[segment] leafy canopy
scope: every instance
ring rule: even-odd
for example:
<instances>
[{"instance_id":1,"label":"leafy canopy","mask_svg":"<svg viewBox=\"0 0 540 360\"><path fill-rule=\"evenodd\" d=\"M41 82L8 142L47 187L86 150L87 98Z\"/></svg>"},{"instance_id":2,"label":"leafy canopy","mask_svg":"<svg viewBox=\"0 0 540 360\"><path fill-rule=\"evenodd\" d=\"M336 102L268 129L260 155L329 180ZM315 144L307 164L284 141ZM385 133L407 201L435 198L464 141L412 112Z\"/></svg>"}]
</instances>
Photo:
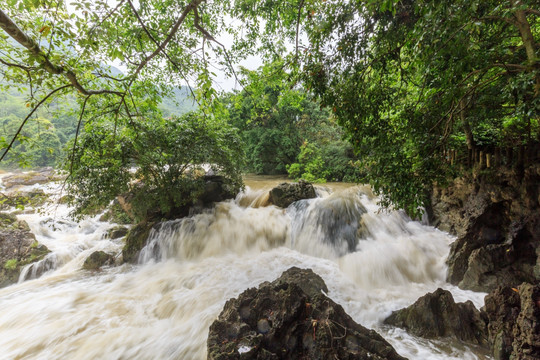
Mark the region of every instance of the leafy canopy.
<instances>
[{"instance_id":1,"label":"leafy canopy","mask_svg":"<svg viewBox=\"0 0 540 360\"><path fill-rule=\"evenodd\" d=\"M383 2L369 1L344 2L330 1L322 2L305 26L311 47L303 53L305 61L303 76L310 88L322 97L323 103L332 107L338 120L349 136L364 166L367 180L382 194L385 205L392 203L413 213L428 201L428 191L435 182L443 184L459 171L445 160L443 149L454 148L464 157L468 149L481 149L537 143L540 139L540 62L538 52L540 36L540 14L535 0L515 0L509 1L483 0L433 1L392 0Z\"/></svg>"},{"instance_id":2,"label":"leafy canopy","mask_svg":"<svg viewBox=\"0 0 540 360\"><path fill-rule=\"evenodd\" d=\"M68 192L76 196L72 196L76 214L83 214L95 209L100 209L106 206L119 195L129 196L132 207L133 216L139 220L155 217L172 218L186 205L190 205L204 192L206 168L210 168L213 172L224 175L226 189L235 194L242 186L241 170L243 155L241 144L235 130L226 124L193 112L171 119L149 118L143 123L137 125L136 129L126 126L117 130L114 137L114 121L95 122L87 124L75 150L73 162L68 162L66 166L72 171L68 181Z\"/></svg>"}]
</instances>

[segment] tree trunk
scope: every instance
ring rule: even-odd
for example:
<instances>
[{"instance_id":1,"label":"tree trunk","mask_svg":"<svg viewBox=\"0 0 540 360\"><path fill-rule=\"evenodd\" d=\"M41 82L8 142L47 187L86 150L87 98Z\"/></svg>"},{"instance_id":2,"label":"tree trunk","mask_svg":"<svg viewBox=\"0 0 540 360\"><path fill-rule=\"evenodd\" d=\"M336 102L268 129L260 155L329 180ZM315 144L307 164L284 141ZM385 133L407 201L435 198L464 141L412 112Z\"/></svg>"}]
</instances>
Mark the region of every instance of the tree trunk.
<instances>
[{"instance_id":1,"label":"tree trunk","mask_svg":"<svg viewBox=\"0 0 540 360\"><path fill-rule=\"evenodd\" d=\"M532 33L529 23L527 19L525 10L519 9L515 11L514 16L516 20L515 24L519 31L526 51L527 57L528 62L530 66L534 65L536 61L536 49L535 40ZM539 95L540 91L540 77L538 74L536 77L535 96ZM511 0L513 6L518 7L524 4L519 0Z\"/></svg>"}]
</instances>

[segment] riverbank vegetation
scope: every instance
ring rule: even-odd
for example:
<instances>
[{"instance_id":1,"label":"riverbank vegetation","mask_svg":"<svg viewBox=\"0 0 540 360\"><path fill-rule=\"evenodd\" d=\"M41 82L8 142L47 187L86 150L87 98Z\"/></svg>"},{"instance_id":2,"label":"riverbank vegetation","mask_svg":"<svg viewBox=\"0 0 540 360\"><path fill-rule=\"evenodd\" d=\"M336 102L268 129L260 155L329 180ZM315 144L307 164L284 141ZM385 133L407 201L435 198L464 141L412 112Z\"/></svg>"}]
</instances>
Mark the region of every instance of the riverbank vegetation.
<instances>
[{"instance_id":1,"label":"riverbank vegetation","mask_svg":"<svg viewBox=\"0 0 540 360\"><path fill-rule=\"evenodd\" d=\"M69 171L86 165L72 160L117 163L125 132L147 136L145 122L176 123L170 104L159 110L159 103L181 86L195 103L190 106L205 125L211 118L238 130L246 160L244 170L264 174L288 173L290 177L318 181L337 180L369 182L382 197L383 204L406 208L412 215L429 202L429 194L434 184L444 185L476 164L487 168L499 164L521 166L538 161L540 69L538 57L539 13L532 0L432 2L388 1L341 2L296 0L277 3L263 3L249 0L204 2L199 0L133 3L129 0L113 4L85 0L69 6L63 1L10 1L0 14L0 42L3 89L11 91L2 100L19 104L15 117L3 113L2 163L10 163L5 154L24 154L23 163L36 166L56 162L61 148L65 151ZM88 139L98 135L106 121L113 137L103 142L99 160L81 156ZM215 90L216 70L230 75L243 89L227 94ZM68 99L74 110L63 118L43 116L42 110L60 99ZM257 71L244 70L236 64L255 53L265 62ZM24 101L8 99L17 89L25 95ZM121 72L106 64L121 63ZM157 162L161 155L157 152L148 156ZM68 181L82 181L81 177L71 176Z\"/></svg>"}]
</instances>

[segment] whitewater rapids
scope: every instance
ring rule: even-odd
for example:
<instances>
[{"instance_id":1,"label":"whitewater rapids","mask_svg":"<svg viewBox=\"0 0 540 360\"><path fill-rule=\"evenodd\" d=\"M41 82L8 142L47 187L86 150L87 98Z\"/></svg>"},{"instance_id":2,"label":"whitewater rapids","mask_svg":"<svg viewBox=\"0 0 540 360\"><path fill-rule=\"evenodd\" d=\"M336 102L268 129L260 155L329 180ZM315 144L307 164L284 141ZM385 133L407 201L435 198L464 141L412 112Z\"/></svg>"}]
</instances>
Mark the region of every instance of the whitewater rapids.
<instances>
[{"instance_id":1,"label":"whitewater rapids","mask_svg":"<svg viewBox=\"0 0 540 360\"><path fill-rule=\"evenodd\" d=\"M49 269L41 278L24 281L0 290L0 359L206 359L206 341L209 327L221 311L226 300L264 281L272 281L291 266L310 268L324 279L329 289L328 295L359 323L378 332L394 346L400 355L413 359L489 359L483 351L456 342L430 341L409 335L402 330L383 325L381 321L394 310L410 305L419 297L440 287L450 290L456 301L472 300L477 307L482 307L485 294L461 290L445 282L445 261L453 238L444 232L411 220L401 211L383 212L376 204L377 200L367 188L343 184L317 188L318 198L293 204L287 210L265 205L267 190L273 183L251 179L246 190L234 200L217 204L215 209L189 218L164 223L159 230L151 232L149 244L141 253L138 266L126 264L96 272L81 270L84 259L96 250L120 252L122 241L106 239L103 235L113 224L98 221L99 216L76 223L67 218L68 209L63 205L50 206L47 214L18 215L20 219L26 220L39 241L53 251L47 258Z\"/></svg>"}]
</instances>

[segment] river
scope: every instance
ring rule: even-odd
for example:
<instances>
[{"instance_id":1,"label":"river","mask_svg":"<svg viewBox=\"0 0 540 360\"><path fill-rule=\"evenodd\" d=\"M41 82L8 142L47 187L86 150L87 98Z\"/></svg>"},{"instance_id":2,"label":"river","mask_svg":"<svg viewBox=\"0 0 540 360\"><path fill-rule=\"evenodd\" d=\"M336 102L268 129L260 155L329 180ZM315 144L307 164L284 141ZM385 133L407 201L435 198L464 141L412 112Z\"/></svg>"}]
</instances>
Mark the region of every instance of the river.
<instances>
[{"instance_id":1,"label":"river","mask_svg":"<svg viewBox=\"0 0 540 360\"><path fill-rule=\"evenodd\" d=\"M246 191L233 200L217 204L215 209L186 219L167 222L157 231L152 231L148 247L141 253L139 265L125 264L95 272L81 270L84 260L94 251L120 252L122 241L105 239L103 234L115 224L99 221L99 215L77 223L69 218L67 206L54 204L34 214L19 214L19 219L26 220L38 240L53 251L41 264L51 269L42 276L0 289L0 359L206 359L206 340L209 327L221 311L226 300L264 281L272 281L291 266L311 268L325 280L329 290L328 295L359 323L378 332L393 345L400 354L411 359L490 359L484 351L455 342L425 340L409 335L402 330L383 325L381 321L394 310L410 305L419 297L440 287L450 290L457 301L471 300L478 308L482 306L485 294L462 290L445 282L446 267L445 262L453 238L448 234L410 219L401 211L382 211L368 188L351 184L326 184L317 187L318 198L293 204L287 210L265 205L267 190L279 182L278 178L246 177ZM59 192L57 185L42 186L48 192Z\"/></svg>"}]
</instances>

